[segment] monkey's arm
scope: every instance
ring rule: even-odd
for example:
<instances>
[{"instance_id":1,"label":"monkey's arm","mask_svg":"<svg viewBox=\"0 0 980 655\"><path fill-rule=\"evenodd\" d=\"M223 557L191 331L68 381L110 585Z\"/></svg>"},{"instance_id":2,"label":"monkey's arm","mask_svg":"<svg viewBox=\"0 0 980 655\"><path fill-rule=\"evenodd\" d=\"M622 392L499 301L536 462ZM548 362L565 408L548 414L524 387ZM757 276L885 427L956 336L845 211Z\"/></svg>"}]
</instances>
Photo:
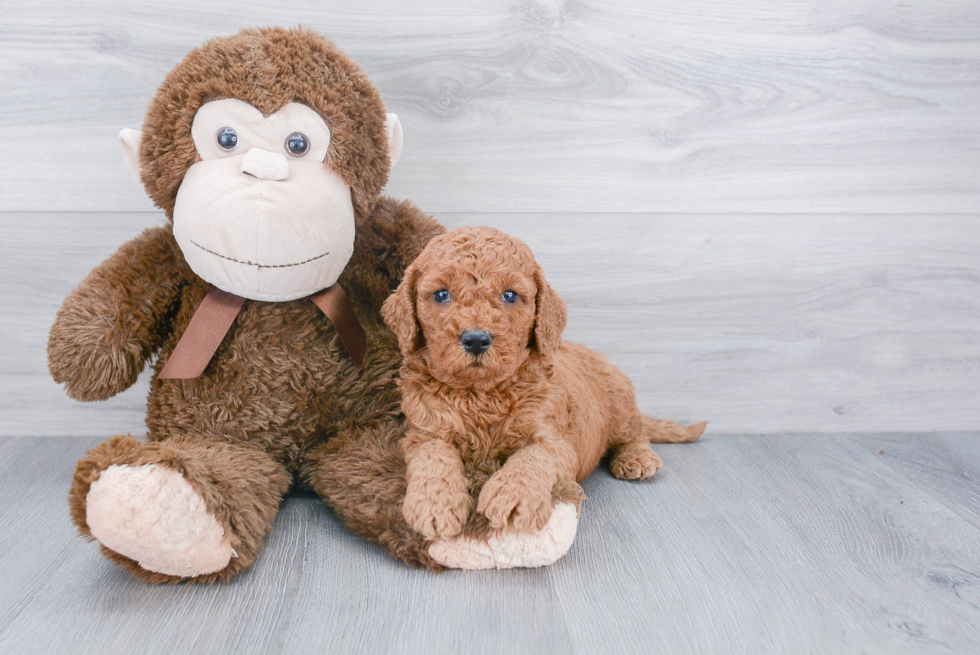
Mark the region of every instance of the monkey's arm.
<instances>
[{"instance_id":1,"label":"monkey's arm","mask_svg":"<svg viewBox=\"0 0 980 655\"><path fill-rule=\"evenodd\" d=\"M184 280L180 272L185 266L169 226L149 229L126 244L91 272L65 300L51 329L47 350L49 369L56 382L63 383L69 396L80 401L105 400L133 385L149 358L162 344L167 335L170 314Z\"/></svg>"},{"instance_id":2,"label":"monkey's arm","mask_svg":"<svg viewBox=\"0 0 980 655\"><path fill-rule=\"evenodd\" d=\"M371 216L358 226L353 255L341 279L350 283L357 289L357 296L376 295L368 300L374 309L378 309L387 297L399 284L407 267L414 261L425 246L432 238L447 231L442 225L409 201L397 201L389 197L382 197Z\"/></svg>"}]
</instances>

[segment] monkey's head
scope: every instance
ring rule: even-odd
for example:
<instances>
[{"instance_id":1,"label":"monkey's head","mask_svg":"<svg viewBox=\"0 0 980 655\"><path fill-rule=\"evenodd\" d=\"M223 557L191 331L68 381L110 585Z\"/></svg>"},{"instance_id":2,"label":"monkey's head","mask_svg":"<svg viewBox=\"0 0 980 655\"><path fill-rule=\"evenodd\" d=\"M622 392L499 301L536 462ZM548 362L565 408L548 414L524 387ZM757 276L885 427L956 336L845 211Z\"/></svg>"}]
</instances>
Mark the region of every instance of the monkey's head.
<instances>
[{"instance_id":1,"label":"monkey's head","mask_svg":"<svg viewBox=\"0 0 980 655\"><path fill-rule=\"evenodd\" d=\"M338 279L352 253L356 225L372 213L389 172L401 153L402 131L397 116L386 113L378 93L361 68L320 35L307 29L266 28L245 30L232 37L215 39L192 51L165 79L148 109L142 133L123 129L120 138L126 165L172 222L174 235L188 264L201 278L224 290L253 300L284 301L302 297L330 286Z\"/></svg>"}]
</instances>

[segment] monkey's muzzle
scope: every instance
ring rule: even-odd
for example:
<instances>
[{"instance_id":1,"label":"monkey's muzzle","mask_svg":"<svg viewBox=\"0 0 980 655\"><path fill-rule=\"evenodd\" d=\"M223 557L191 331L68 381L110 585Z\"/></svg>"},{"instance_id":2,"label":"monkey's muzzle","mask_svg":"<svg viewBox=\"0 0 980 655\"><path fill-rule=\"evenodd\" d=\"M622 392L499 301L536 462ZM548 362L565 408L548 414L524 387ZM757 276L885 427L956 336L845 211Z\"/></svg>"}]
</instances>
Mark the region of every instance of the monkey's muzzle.
<instances>
[{"instance_id":1,"label":"monkey's muzzle","mask_svg":"<svg viewBox=\"0 0 980 655\"><path fill-rule=\"evenodd\" d=\"M246 154L242 162L241 170L243 174L251 175L261 180L280 181L287 179L290 172L289 164L284 154L275 153L259 148L253 147Z\"/></svg>"}]
</instances>

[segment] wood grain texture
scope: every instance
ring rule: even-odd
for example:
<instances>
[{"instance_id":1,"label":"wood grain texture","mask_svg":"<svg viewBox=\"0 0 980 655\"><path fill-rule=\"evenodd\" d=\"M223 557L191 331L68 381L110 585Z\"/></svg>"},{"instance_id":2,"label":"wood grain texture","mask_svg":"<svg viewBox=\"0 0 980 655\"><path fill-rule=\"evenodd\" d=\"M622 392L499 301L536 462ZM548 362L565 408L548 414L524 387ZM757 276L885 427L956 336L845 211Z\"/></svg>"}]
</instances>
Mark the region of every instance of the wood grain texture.
<instances>
[{"instance_id":1,"label":"wood grain texture","mask_svg":"<svg viewBox=\"0 0 980 655\"><path fill-rule=\"evenodd\" d=\"M438 0L422 4L380 0L353 3L288 1L275 3L112 0L72 3L59 0L3 3L0 34L0 210L148 210L149 202L121 166L116 136L122 127L137 127L159 82L187 51L211 37L255 25L304 23L334 38L375 80L389 109L402 115L407 147L390 185L394 195L412 198L430 211L797 212L973 213L980 204L980 15L973 0L945 0L899 3L876 0L729 3L715 0L508 0L501 2Z\"/></svg>"},{"instance_id":2,"label":"wood grain texture","mask_svg":"<svg viewBox=\"0 0 980 655\"><path fill-rule=\"evenodd\" d=\"M980 434L885 437L889 444L911 440L922 451L937 443L958 466L938 464L929 476L907 477L874 451L883 443L878 435L708 436L696 444L660 446L666 467L649 483L626 483L597 470L587 481L580 532L569 554L554 566L540 570L432 573L409 569L350 533L315 497L293 496L284 503L269 541L254 567L229 585L146 587L101 557L96 547L77 538L68 518L65 498L73 464L94 439L0 438L0 552L6 571L0 578L0 652L23 653L378 653L801 653L972 653L980 639L980 529L949 508L950 478L980 478Z\"/></svg>"},{"instance_id":3,"label":"wood grain texture","mask_svg":"<svg viewBox=\"0 0 980 655\"><path fill-rule=\"evenodd\" d=\"M527 241L570 309L566 339L581 342L605 354L633 379L644 412L680 421L709 420L709 432L972 430L980 426L980 270L977 263L980 241L977 216L735 216L438 214L447 226L488 223ZM0 213L0 274L7 281L0 294L0 435L106 436L121 432L142 433L146 375L134 388L105 403L79 404L69 399L47 374L45 354L47 331L62 300L79 280L119 245L162 218L155 214L64 214Z\"/></svg>"},{"instance_id":4,"label":"wood grain texture","mask_svg":"<svg viewBox=\"0 0 980 655\"><path fill-rule=\"evenodd\" d=\"M974 434L895 433L875 435L876 452L882 462L931 493L934 497L980 530L980 478L977 474L980 469L980 454Z\"/></svg>"},{"instance_id":5,"label":"wood grain texture","mask_svg":"<svg viewBox=\"0 0 980 655\"><path fill-rule=\"evenodd\" d=\"M704 441L691 450L658 448L665 461L662 493L651 499L644 485L620 486L606 475L596 476L603 486L588 488L593 516L579 537L615 543L598 558L581 549L572 551L566 563L581 572L558 587L568 616L615 616L618 620L601 623L571 622L572 638L584 651L635 652L907 653L972 651L980 637L975 619L980 579L972 550L980 546L977 529L876 459L873 436L784 435L777 438L721 437ZM588 593L610 577L618 583L615 595ZM644 644L642 631L629 629L645 621L656 642ZM980 444L975 439L959 443L972 453ZM966 580L958 590L953 581ZM675 619L685 628L671 626Z\"/></svg>"}]
</instances>

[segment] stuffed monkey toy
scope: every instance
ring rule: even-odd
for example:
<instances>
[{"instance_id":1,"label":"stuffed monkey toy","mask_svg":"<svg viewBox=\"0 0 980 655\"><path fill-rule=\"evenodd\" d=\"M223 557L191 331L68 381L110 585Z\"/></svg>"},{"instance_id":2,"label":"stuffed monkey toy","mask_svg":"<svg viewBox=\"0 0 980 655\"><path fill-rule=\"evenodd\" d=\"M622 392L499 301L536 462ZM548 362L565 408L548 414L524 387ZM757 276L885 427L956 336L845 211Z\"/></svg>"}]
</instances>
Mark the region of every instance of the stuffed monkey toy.
<instances>
[{"instance_id":1,"label":"stuffed monkey toy","mask_svg":"<svg viewBox=\"0 0 980 655\"><path fill-rule=\"evenodd\" d=\"M126 165L168 219L164 226L148 229L95 268L66 299L51 330L48 348L49 370L70 396L81 401L104 400L130 387L151 360L154 373L148 398L145 441L118 435L94 447L77 465L69 498L71 515L83 536L99 541L104 555L147 582L224 581L250 566L258 555L285 492L294 487L315 491L353 531L381 545L409 564L437 569L444 565L465 568L490 556L505 565L541 565L561 557L574 535L576 516L528 535L495 534L477 524L451 544L427 541L408 526L401 513L406 471L399 448L404 423L395 379L401 361L396 339L380 319L380 308L416 255L443 227L410 203L379 195L402 149L402 130L396 115L386 113L377 91L361 69L321 35L305 29L268 28L218 38L191 52L165 79L149 107L141 133L128 129L119 134ZM439 561L433 545L453 554Z\"/></svg>"}]
</instances>

